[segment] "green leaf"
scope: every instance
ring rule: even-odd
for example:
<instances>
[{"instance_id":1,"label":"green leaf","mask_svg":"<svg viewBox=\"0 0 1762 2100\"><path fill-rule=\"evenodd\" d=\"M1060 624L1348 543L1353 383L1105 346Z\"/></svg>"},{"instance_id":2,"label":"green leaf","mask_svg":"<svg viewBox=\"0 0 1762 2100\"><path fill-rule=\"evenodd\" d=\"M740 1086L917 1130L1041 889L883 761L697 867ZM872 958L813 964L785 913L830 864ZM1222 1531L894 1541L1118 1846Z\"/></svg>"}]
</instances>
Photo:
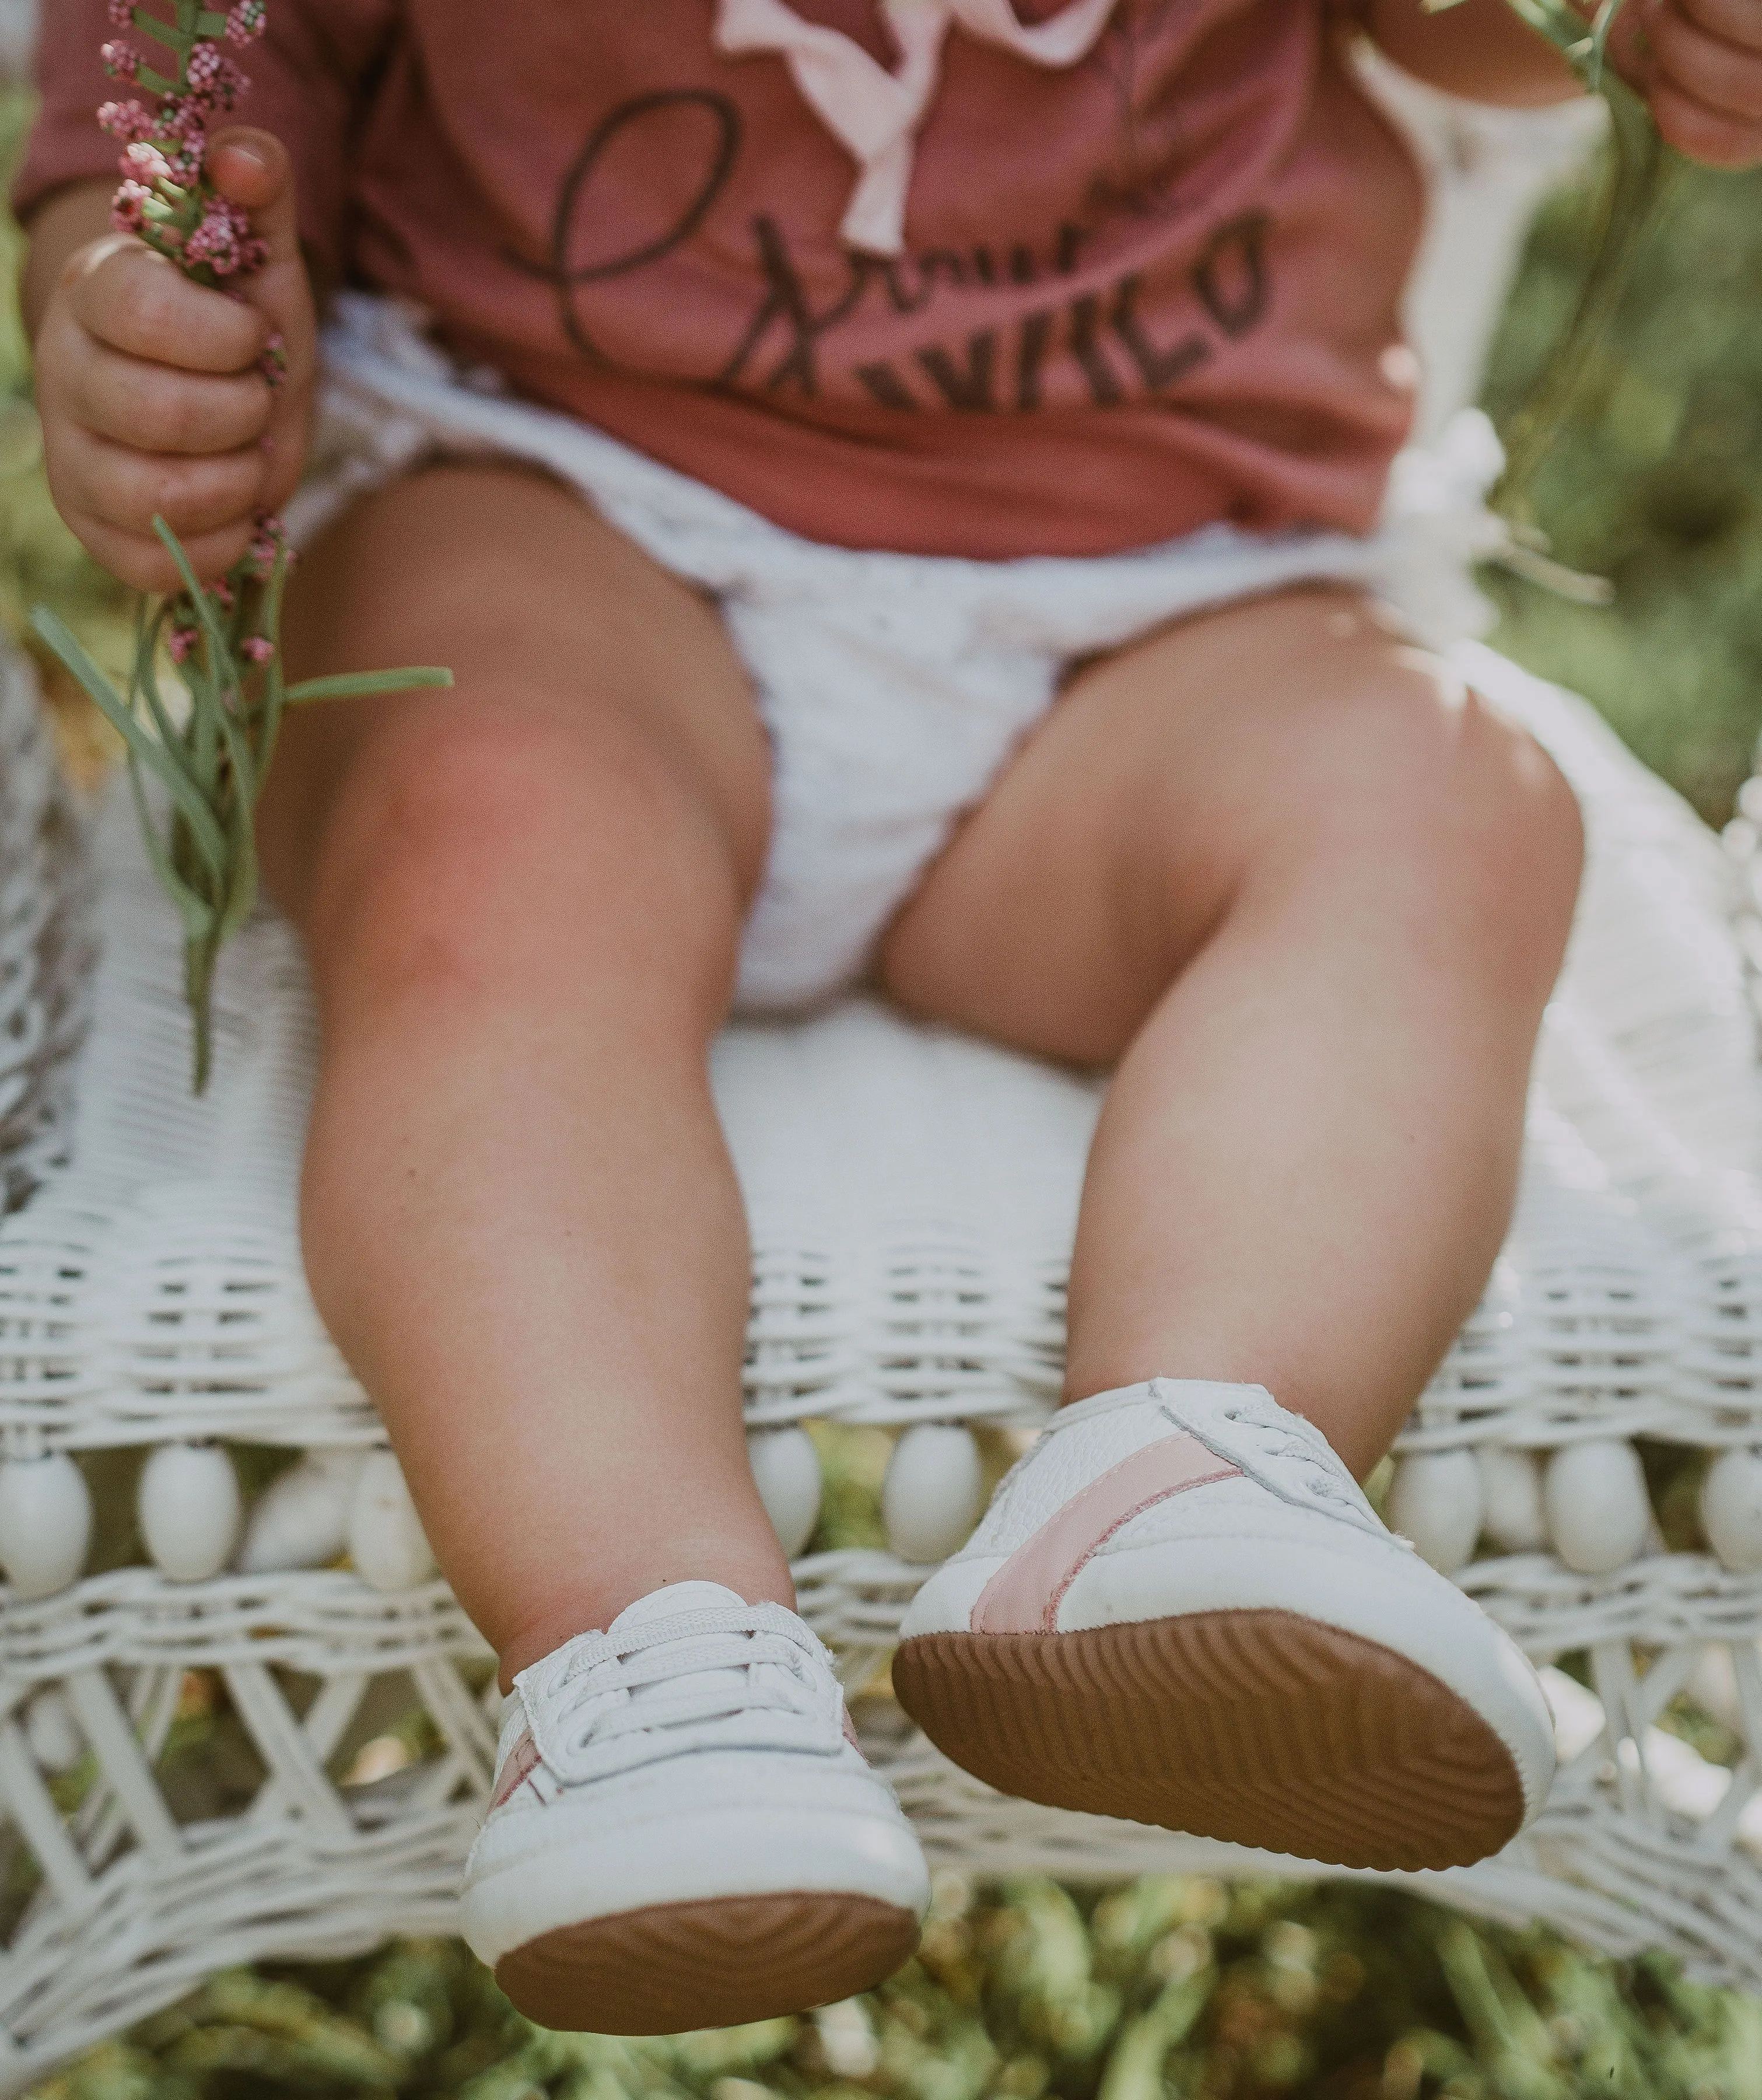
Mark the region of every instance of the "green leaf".
<instances>
[{"instance_id":1,"label":"green leaf","mask_svg":"<svg viewBox=\"0 0 1762 2100\"><path fill-rule=\"evenodd\" d=\"M152 518L152 529L174 559L209 644L210 672L218 690L237 687L237 670L208 596L178 539L161 515L156 513Z\"/></svg>"},{"instance_id":2,"label":"green leaf","mask_svg":"<svg viewBox=\"0 0 1762 2100\"><path fill-rule=\"evenodd\" d=\"M1585 40L1587 23L1567 0L1509 0L1509 3L1526 22L1569 58Z\"/></svg>"},{"instance_id":3,"label":"green leaf","mask_svg":"<svg viewBox=\"0 0 1762 2100\"><path fill-rule=\"evenodd\" d=\"M227 851L225 839L209 808L184 773L154 739L148 736L131 708L121 700L64 624L47 607L37 607L32 614L32 625L125 739L130 749L158 777L189 825L192 834L218 882L223 880Z\"/></svg>"},{"instance_id":4,"label":"green leaf","mask_svg":"<svg viewBox=\"0 0 1762 2100\"><path fill-rule=\"evenodd\" d=\"M197 670L188 681L192 704L187 733L192 767L205 798L218 815L220 787L219 766L219 742L215 721L217 713L224 712L211 677Z\"/></svg>"},{"instance_id":5,"label":"green leaf","mask_svg":"<svg viewBox=\"0 0 1762 2100\"><path fill-rule=\"evenodd\" d=\"M258 885L253 814L259 789L258 777L248 743L238 724L224 708L219 713L219 726L234 771L230 826L232 856L227 893L214 938L217 950L242 924L255 902Z\"/></svg>"},{"instance_id":6,"label":"green leaf","mask_svg":"<svg viewBox=\"0 0 1762 2100\"><path fill-rule=\"evenodd\" d=\"M205 1093L212 1065L212 1016L211 987L218 951L212 937L185 943L185 994L192 1022L192 1092L199 1098Z\"/></svg>"},{"instance_id":7,"label":"green leaf","mask_svg":"<svg viewBox=\"0 0 1762 2100\"><path fill-rule=\"evenodd\" d=\"M391 691L452 687L455 681L450 669L427 667L359 673L341 673L304 681L286 689L284 698L287 704L365 696Z\"/></svg>"},{"instance_id":8,"label":"green leaf","mask_svg":"<svg viewBox=\"0 0 1762 2100\"><path fill-rule=\"evenodd\" d=\"M134 687L146 699L161 748L185 772L198 793L204 793L204 785L192 765L182 739L163 703L157 685L156 659L160 633L167 609L162 605L150 624L143 624L138 645Z\"/></svg>"},{"instance_id":9,"label":"green leaf","mask_svg":"<svg viewBox=\"0 0 1762 2100\"><path fill-rule=\"evenodd\" d=\"M179 912L184 925L187 942L199 942L208 938L215 921L212 908L184 883L177 872L152 822L140 777L139 766L132 751L127 754L128 773L143 840L158 881Z\"/></svg>"},{"instance_id":10,"label":"green leaf","mask_svg":"<svg viewBox=\"0 0 1762 2100\"><path fill-rule=\"evenodd\" d=\"M135 29L174 51L182 60L196 39L174 23L170 24L143 7L137 7L131 11Z\"/></svg>"},{"instance_id":11,"label":"green leaf","mask_svg":"<svg viewBox=\"0 0 1762 2100\"><path fill-rule=\"evenodd\" d=\"M1623 4L1623 0L1602 0L1594 19L1586 66L1588 84L1593 91L1600 91L1602 86L1609 36Z\"/></svg>"}]
</instances>

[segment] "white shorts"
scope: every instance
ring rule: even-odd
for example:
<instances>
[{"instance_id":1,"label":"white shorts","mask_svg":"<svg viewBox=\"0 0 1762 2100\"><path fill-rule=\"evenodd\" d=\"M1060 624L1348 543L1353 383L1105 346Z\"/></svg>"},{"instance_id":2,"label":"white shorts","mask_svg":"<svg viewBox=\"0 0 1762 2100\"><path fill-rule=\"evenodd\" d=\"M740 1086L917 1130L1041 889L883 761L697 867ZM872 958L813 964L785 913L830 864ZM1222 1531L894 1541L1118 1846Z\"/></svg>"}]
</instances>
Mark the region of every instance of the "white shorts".
<instances>
[{"instance_id":1,"label":"white shorts","mask_svg":"<svg viewBox=\"0 0 1762 2100\"><path fill-rule=\"evenodd\" d=\"M327 383L311 474L287 513L295 541L306 539L357 495L434 456L501 454L538 464L570 485L667 569L713 593L755 690L774 754L774 827L766 873L743 943L737 1000L745 1010L794 1010L834 994L862 974L874 943L965 812L981 800L1024 736L1051 707L1071 660L1117 646L1177 616L1306 580L1336 580L1368 589L1416 638L1438 646L1484 627L1487 609L1469 581L1469 563L1500 542L1479 498L1498 463L1497 443L1482 417L1460 418L1445 448L1399 461L1384 525L1371 537L1303 532L1258 537L1218 525L1157 547L1104 557L986 562L826 547L795 536L726 496L570 417L513 400L493 373L460 371L422 334L419 315L390 300L347 294L325 339Z\"/></svg>"}]
</instances>

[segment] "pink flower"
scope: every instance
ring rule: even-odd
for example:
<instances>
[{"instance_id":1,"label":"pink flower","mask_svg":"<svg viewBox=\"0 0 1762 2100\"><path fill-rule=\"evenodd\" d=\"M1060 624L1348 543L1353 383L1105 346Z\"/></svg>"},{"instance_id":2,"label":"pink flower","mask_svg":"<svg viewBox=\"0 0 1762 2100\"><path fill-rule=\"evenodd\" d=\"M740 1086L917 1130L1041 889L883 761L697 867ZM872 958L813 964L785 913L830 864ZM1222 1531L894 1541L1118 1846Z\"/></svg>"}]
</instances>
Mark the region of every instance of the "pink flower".
<instances>
[{"instance_id":1,"label":"pink flower","mask_svg":"<svg viewBox=\"0 0 1762 2100\"><path fill-rule=\"evenodd\" d=\"M218 276L258 269L267 256L264 244L250 235L249 214L244 209L222 197L209 200L203 220L184 243L183 256L187 264L205 263Z\"/></svg>"},{"instance_id":2,"label":"pink flower","mask_svg":"<svg viewBox=\"0 0 1762 2100\"><path fill-rule=\"evenodd\" d=\"M138 141L129 145L120 157L119 165L125 177L134 183L152 184L172 179L171 167L156 146L144 141Z\"/></svg>"},{"instance_id":3,"label":"pink flower","mask_svg":"<svg viewBox=\"0 0 1762 2100\"><path fill-rule=\"evenodd\" d=\"M145 225L145 206L152 196L152 192L138 181L126 180L120 186L112 201L111 223L113 230L119 232L139 234Z\"/></svg>"},{"instance_id":4,"label":"pink flower","mask_svg":"<svg viewBox=\"0 0 1762 2100\"><path fill-rule=\"evenodd\" d=\"M147 139L155 127L153 117L139 101L130 100L126 102L111 101L102 105L98 112L98 121L101 128L113 137L130 143Z\"/></svg>"},{"instance_id":5,"label":"pink flower","mask_svg":"<svg viewBox=\"0 0 1762 2100\"><path fill-rule=\"evenodd\" d=\"M196 187L202 174L205 157L205 139L179 142L172 146L169 152L168 166L173 180L181 187L187 189Z\"/></svg>"},{"instance_id":6,"label":"pink flower","mask_svg":"<svg viewBox=\"0 0 1762 2100\"><path fill-rule=\"evenodd\" d=\"M168 651L174 662L181 664L187 660L195 647L198 639L198 631L194 626L183 626L172 629L168 638Z\"/></svg>"},{"instance_id":7,"label":"pink flower","mask_svg":"<svg viewBox=\"0 0 1762 2100\"><path fill-rule=\"evenodd\" d=\"M252 663L260 665L267 664L275 655L275 644L264 636L252 636L245 639L241 645L242 652Z\"/></svg>"},{"instance_id":8,"label":"pink flower","mask_svg":"<svg viewBox=\"0 0 1762 2100\"><path fill-rule=\"evenodd\" d=\"M106 42L100 47L100 56L106 72L112 77L130 80L136 78L140 64L139 54L129 44L112 41Z\"/></svg>"},{"instance_id":9,"label":"pink flower","mask_svg":"<svg viewBox=\"0 0 1762 2100\"><path fill-rule=\"evenodd\" d=\"M161 99L156 120L158 129L167 136L176 139L190 140L204 139L206 132L206 105L196 96L167 96Z\"/></svg>"},{"instance_id":10,"label":"pink flower","mask_svg":"<svg viewBox=\"0 0 1762 2100\"><path fill-rule=\"evenodd\" d=\"M214 42L203 40L192 47L184 73L190 99L205 107L224 111L231 109L249 84L245 76Z\"/></svg>"},{"instance_id":11,"label":"pink flower","mask_svg":"<svg viewBox=\"0 0 1762 2100\"><path fill-rule=\"evenodd\" d=\"M245 562L259 580L267 580L271 572L278 555L286 545L285 531L278 518L267 513L258 513L253 521L256 532L246 552ZM288 557L291 567L293 556L290 549Z\"/></svg>"},{"instance_id":12,"label":"pink flower","mask_svg":"<svg viewBox=\"0 0 1762 2100\"><path fill-rule=\"evenodd\" d=\"M223 578L208 585L209 594L222 610L230 611L235 605L235 594L230 584Z\"/></svg>"},{"instance_id":13,"label":"pink flower","mask_svg":"<svg viewBox=\"0 0 1762 2100\"><path fill-rule=\"evenodd\" d=\"M162 100L155 122L155 135L166 156L172 178L184 188L193 187L201 175L205 160L207 135L205 106L195 97L166 97Z\"/></svg>"},{"instance_id":14,"label":"pink flower","mask_svg":"<svg viewBox=\"0 0 1762 2100\"><path fill-rule=\"evenodd\" d=\"M271 335L258 360L258 368L272 391L278 390L284 382L289 370L284 339L279 331Z\"/></svg>"},{"instance_id":15,"label":"pink flower","mask_svg":"<svg viewBox=\"0 0 1762 2100\"><path fill-rule=\"evenodd\" d=\"M183 255L187 264L205 263L218 276L231 275L239 268L239 240L230 209L224 201L211 205L200 225L190 234L184 243Z\"/></svg>"},{"instance_id":16,"label":"pink flower","mask_svg":"<svg viewBox=\"0 0 1762 2100\"><path fill-rule=\"evenodd\" d=\"M126 31L134 27L132 0L108 0L107 11L108 20L114 27Z\"/></svg>"},{"instance_id":17,"label":"pink flower","mask_svg":"<svg viewBox=\"0 0 1762 2100\"><path fill-rule=\"evenodd\" d=\"M242 47L263 33L267 23L267 0L238 0L227 15L226 33L229 41L236 46ZM117 0L112 0L112 6L117 4Z\"/></svg>"}]
</instances>

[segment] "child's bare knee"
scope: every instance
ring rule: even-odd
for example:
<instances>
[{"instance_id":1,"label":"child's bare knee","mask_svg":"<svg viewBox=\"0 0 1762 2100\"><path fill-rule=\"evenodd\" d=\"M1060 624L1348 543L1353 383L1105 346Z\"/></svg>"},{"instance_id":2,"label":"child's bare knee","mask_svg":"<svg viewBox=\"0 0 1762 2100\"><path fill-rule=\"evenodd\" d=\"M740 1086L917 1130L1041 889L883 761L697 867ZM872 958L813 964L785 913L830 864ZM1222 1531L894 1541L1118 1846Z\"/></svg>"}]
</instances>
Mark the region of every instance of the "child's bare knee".
<instances>
[{"instance_id":1,"label":"child's bare knee","mask_svg":"<svg viewBox=\"0 0 1762 2100\"><path fill-rule=\"evenodd\" d=\"M711 823L667 760L621 723L584 726L528 709L476 704L438 708L427 723L407 723L361 756L335 808L308 929L323 974L326 956L384 993L415 984L474 995L604 970L702 977L707 986L725 975L738 928L738 884Z\"/></svg>"},{"instance_id":2,"label":"child's bare knee","mask_svg":"<svg viewBox=\"0 0 1762 2100\"><path fill-rule=\"evenodd\" d=\"M1472 695L1466 704L1468 718L1452 786L1462 799L1464 821L1458 830L1456 849L1489 910L1528 938L1552 977L1569 929L1584 862L1584 829L1578 798L1552 757L1528 733L1494 712Z\"/></svg>"},{"instance_id":3,"label":"child's bare knee","mask_svg":"<svg viewBox=\"0 0 1762 2100\"><path fill-rule=\"evenodd\" d=\"M1414 719L1384 754L1400 779L1384 786L1393 792L1395 854L1389 876L1434 899L1440 914L1463 930L1466 946L1482 953L1504 981L1545 993L1557 973L1570 924L1583 864L1584 827L1576 795L1552 757L1535 739L1469 692Z\"/></svg>"}]
</instances>

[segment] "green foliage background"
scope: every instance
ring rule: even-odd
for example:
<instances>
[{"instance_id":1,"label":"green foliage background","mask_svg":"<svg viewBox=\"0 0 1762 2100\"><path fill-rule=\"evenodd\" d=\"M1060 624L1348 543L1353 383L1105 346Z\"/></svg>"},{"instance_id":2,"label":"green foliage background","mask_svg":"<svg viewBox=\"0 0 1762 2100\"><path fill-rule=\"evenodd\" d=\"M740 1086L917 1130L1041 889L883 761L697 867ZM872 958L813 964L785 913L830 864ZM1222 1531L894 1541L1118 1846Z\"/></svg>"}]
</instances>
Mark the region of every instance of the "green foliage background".
<instances>
[{"instance_id":1,"label":"green foliage background","mask_svg":"<svg viewBox=\"0 0 1762 2100\"><path fill-rule=\"evenodd\" d=\"M1686 174L1635 266L1615 328L1579 404L1546 458L1536 483L1537 510L1562 561L1613 580L1619 595L1609 609L1573 606L1507 576L1490 580L1504 618L1493 642L1515 659L1590 697L1638 754L1680 788L1715 824L1727 819L1762 723L1762 174L1726 177L1695 170ZM1491 364L1486 401L1499 421L1520 401L1566 315L1594 223L1595 183L1584 183L1557 197L1541 216Z\"/></svg>"},{"instance_id":2,"label":"green foliage background","mask_svg":"<svg viewBox=\"0 0 1762 2100\"><path fill-rule=\"evenodd\" d=\"M1738 1996L1685 1985L1664 1961L1593 1961L1548 1933L1477 1927L1409 1896L1368 1886L1224 1888L1207 1881L1152 1879L1086 1894L1035 1880L984 1889L944 1879L920 1957L881 1992L828 2014L652 2043L546 2036L520 2020L456 1942L408 1943L350 1965L233 1971L40 2088L44 2100L231 2100L357 2093L521 2100L1762 2100L1762 2007ZM1538 506L1561 559L1617 582L1612 610L1570 606L1504 576L1489 580L1504 615L1496 643L1536 669L1590 695L1636 749L1717 823L1728 815L1762 721L1762 178L1693 177L1640 262L1608 353L1544 465ZM0 618L17 633L33 600L52 602L112 662L127 645L121 594L82 559L42 486L25 346L9 306L0 309ZM1491 367L1487 402L1499 417L1521 399L1568 307L1592 221L1588 189L1557 199L1539 224ZM830 1498L860 1530L874 1484L852 1476ZM26 117L19 97L0 102L0 160L9 157ZM9 283L15 235L0 224L0 264Z\"/></svg>"}]
</instances>

